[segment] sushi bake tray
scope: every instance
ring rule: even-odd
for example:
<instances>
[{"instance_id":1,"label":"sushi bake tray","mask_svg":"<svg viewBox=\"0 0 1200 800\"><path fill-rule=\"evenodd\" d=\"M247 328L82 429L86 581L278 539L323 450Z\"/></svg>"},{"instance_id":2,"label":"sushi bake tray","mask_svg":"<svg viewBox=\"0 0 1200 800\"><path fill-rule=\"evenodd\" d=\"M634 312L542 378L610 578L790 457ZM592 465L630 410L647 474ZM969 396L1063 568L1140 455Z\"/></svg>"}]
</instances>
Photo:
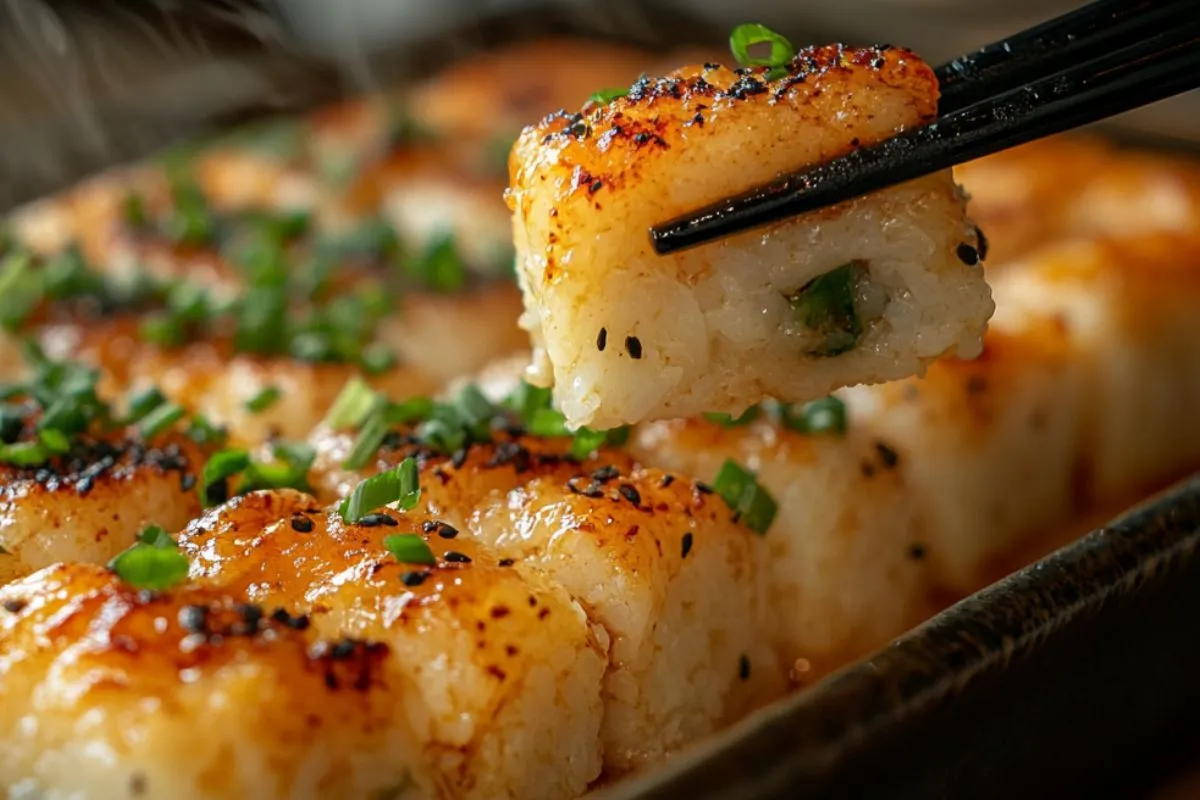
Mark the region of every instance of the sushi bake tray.
<instances>
[{"instance_id":1,"label":"sushi bake tray","mask_svg":"<svg viewBox=\"0 0 1200 800\"><path fill-rule=\"evenodd\" d=\"M983 588L971 594L948 596L929 620L655 766L595 787L591 796L613 800L664 798L878 798L1112 796L1145 794L1200 755L1200 622L1200 477L1187 477L1196 462L1154 477L1135 496L1112 497L1112 502L996 561ZM267 3L46 3L29 0L0 10L6 80L0 88L0 201L7 209L60 189L99 170L139 158L165 146L262 117L305 112L331 101L426 77L461 58L537 37L574 36L626 43L659 51L721 52L727 24L751 12L725 4L555 3L547 5L444 3L441 16L414 2L410 25L372 39L358 28L333 37L318 15L320 4L295 2L284 15ZM1048 14L1040 4L990 4L986 25L982 5L910 3L830 2L785 16L780 4L758 4L763 18L803 43L848 37L893 39L937 61ZM1195 151L1200 131L1194 96L1100 127L1104 137L1157 150ZM1007 486L1008 503L1020 504L1031 488ZM877 31L859 26L865 16L878 14ZM961 538L975 534L966 514Z\"/></svg>"}]
</instances>

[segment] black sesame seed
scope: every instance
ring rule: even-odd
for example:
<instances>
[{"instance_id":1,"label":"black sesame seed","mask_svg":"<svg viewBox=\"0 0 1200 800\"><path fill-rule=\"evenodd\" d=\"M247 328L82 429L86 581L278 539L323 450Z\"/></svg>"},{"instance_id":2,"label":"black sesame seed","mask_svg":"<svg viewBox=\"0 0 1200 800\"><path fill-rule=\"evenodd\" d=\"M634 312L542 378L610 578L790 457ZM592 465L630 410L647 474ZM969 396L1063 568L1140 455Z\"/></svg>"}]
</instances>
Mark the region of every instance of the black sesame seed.
<instances>
[{"instance_id":1,"label":"black sesame seed","mask_svg":"<svg viewBox=\"0 0 1200 800\"><path fill-rule=\"evenodd\" d=\"M257 628L258 624L262 621L264 614L263 609L259 605L242 603L237 605L235 609L241 617L243 622L251 628Z\"/></svg>"},{"instance_id":2,"label":"black sesame seed","mask_svg":"<svg viewBox=\"0 0 1200 800\"><path fill-rule=\"evenodd\" d=\"M663 488L670 486L674 481L676 477L672 474L666 474L662 479L660 484Z\"/></svg>"},{"instance_id":3,"label":"black sesame seed","mask_svg":"<svg viewBox=\"0 0 1200 800\"><path fill-rule=\"evenodd\" d=\"M641 341L635 336L627 336L625 339L625 347L630 356L636 360L642 358L643 351Z\"/></svg>"},{"instance_id":4,"label":"black sesame seed","mask_svg":"<svg viewBox=\"0 0 1200 800\"><path fill-rule=\"evenodd\" d=\"M18 613L24 609L27 605L27 601L23 599L9 599L4 601L3 608L10 613Z\"/></svg>"},{"instance_id":5,"label":"black sesame seed","mask_svg":"<svg viewBox=\"0 0 1200 800\"><path fill-rule=\"evenodd\" d=\"M453 539L458 535L459 531L451 525L442 522L437 529L437 535L444 539Z\"/></svg>"},{"instance_id":6,"label":"black sesame seed","mask_svg":"<svg viewBox=\"0 0 1200 800\"><path fill-rule=\"evenodd\" d=\"M396 527L399 522L387 514L381 513L371 513L359 519L358 524L367 527L376 527L380 526L391 527Z\"/></svg>"},{"instance_id":7,"label":"black sesame seed","mask_svg":"<svg viewBox=\"0 0 1200 800\"><path fill-rule=\"evenodd\" d=\"M79 494L84 495L90 492L94 486L94 476L91 475L87 475L76 482L75 489Z\"/></svg>"},{"instance_id":8,"label":"black sesame seed","mask_svg":"<svg viewBox=\"0 0 1200 800\"><path fill-rule=\"evenodd\" d=\"M272 613L272 619L276 622L294 630L306 630L310 625L310 618L306 615L302 614L298 615L292 615L286 609L280 608Z\"/></svg>"},{"instance_id":9,"label":"black sesame seed","mask_svg":"<svg viewBox=\"0 0 1200 800\"><path fill-rule=\"evenodd\" d=\"M623 483L618 488L619 493L634 506L639 506L641 501L640 494L634 486Z\"/></svg>"},{"instance_id":10,"label":"black sesame seed","mask_svg":"<svg viewBox=\"0 0 1200 800\"><path fill-rule=\"evenodd\" d=\"M514 565L514 559L508 558L504 558L499 560L498 565L502 567L508 567Z\"/></svg>"},{"instance_id":11,"label":"black sesame seed","mask_svg":"<svg viewBox=\"0 0 1200 800\"><path fill-rule=\"evenodd\" d=\"M876 442L875 447L885 468L893 468L899 463L899 455L895 450L882 442Z\"/></svg>"},{"instance_id":12,"label":"black sesame seed","mask_svg":"<svg viewBox=\"0 0 1200 800\"><path fill-rule=\"evenodd\" d=\"M681 545L681 557L686 558L693 546L693 536L692 532L685 532L682 538Z\"/></svg>"},{"instance_id":13,"label":"black sesame seed","mask_svg":"<svg viewBox=\"0 0 1200 800\"><path fill-rule=\"evenodd\" d=\"M455 450L451 458L451 463L454 468L461 469L465 463L468 454L466 447Z\"/></svg>"},{"instance_id":14,"label":"black sesame seed","mask_svg":"<svg viewBox=\"0 0 1200 800\"><path fill-rule=\"evenodd\" d=\"M472 559L467 555L457 551L446 551L443 556L444 560L451 563L471 563Z\"/></svg>"},{"instance_id":15,"label":"black sesame seed","mask_svg":"<svg viewBox=\"0 0 1200 800\"><path fill-rule=\"evenodd\" d=\"M602 352L606 349L607 341L607 328L602 327L599 332L597 337L596 344L598 351Z\"/></svg>"},{"instance_id":16,"label":"black sesame seed","mask_svg":"<svg viewBox=\"0 0 1200 800\"><path fill-rule=\"evenodd\" d=\"M739 678L743 681L750 679L751 666L749 658L744 654L740 656L739 663Z\"/></svg>"},{"instance_id":17,"label":"black sesame seed","mask_svg":"<svg viewBox=\"0 0 1200 800\"><path fill-rule=\"evenodd\" d=\"M619 476L620 472L615 466L607 465L598 469L591 473L591 478L596 482L605 483Z\"/></svg>"},{"instance_id":18,"label":"black sesame seed","mask_svg":"<svg viewBox=\"0 0 1200 800\"><path fill-rule=\"evenodd\" d=\"M183 492L189 492L194 489L197 482L197 479L195 475L190 473L182 473L180 477L180 490Z\"/></svg>"},{"instance_id":19,"label":"black sesame seed","mask_svg":"<svg viewBox=\"0 0 1200 800\"><path fill-rule=\"evenodd\" d=\"M354 653L356 649L356 642L351 639L347 638L339 641L329 650L330 657L335 660L344 660L350 658Z\"/></svg>"},{"instance_id":20,"label":"black sesame seed","mask_svg":"<svg viewBox=\"0 0 1200 800\"><path fill-rule=\"evenodd\" d=\"M419 571L410 571L401 574L401 581L405 586L412 587L417 587L424 583L430 573Z\"/></svg>"},{"instance_id":21,"label":"black sesame seed","mask_svg":"<svg viewBox=\"0 0 1200 800\"><path fill-rule=\"evenodd\" d=\"M977 242L977 247L979 259L982 261L986 260L989 247L989 243L984 233L980 228L976 227L975 230Z\"/></svg>"},{"instance_id":22,"label":"black sesame seed","mask_svg":"<svg viewBox=\"0 0 1200 800\"><path fill-rule=\"evenodd\" d=\"M980 260L979 251L974 247L965 243L960 243L956 250L957 257L965 264L969 266L974 266L978 264Z\"/></svg>"},{"instance_id":23,"label":"black sesame seed","mask_svg":"<svg viewBox=\"0 0 1200 800\"><path fill-rule=\"evenodd\" d=\"M311 533L314 529L314 522L308 517L297 515L293 515L290 520L290 525L293 530L300 533Z\"/></svg>"},{"instance_id":24,"label":"black sesame seed","mask_svg":"<svg viewBox=\"0 0 1200 800\"><path fill-rule=\"evenodd\" d=\"M909 546L908 553L910 559L917 560L922 560L926 554L926 547L922 544L918 543L914 543Z\"/></svg>"},{"instance_id":25,"label":"black sesame seed","mask_svg":"<svg viewBox=\"0 0 1200 800\"><path fill-rule=\"evenodd\" d=\"M696 481L694 485L697 491L703 494L712 494L714 491L712 487L705 483L700 481Z\"/></svg>"},{"instance_id":26,"label":"black sesame seed","mask_svg":"<svg viewBox=\"0 0 1200 800\"><path fill-rule=\"evenodd\" d=\"M208 607L200 605L187 605L179 611L178 618L180 625L187 631L191 633L199 633L204 631L208 612Z\"/></svg>"},{"instance_id":27,"label":"black sesame seed","mask_svg":"<svg viewBox=\"0 0 1200 800\"><path fill-rule=\"evenodd\" d=\"M599 179L595 179L588 187L589 194L593 194L600 190L603 186L603 182Z\"/></svg>"},{"instance_id":28,"label":"black sesame seed","mask_svg":"<svg viewBox=\"0 0 1200 800\"><path fill-rule=\"evenodd\" d=\"M422 523L422 531L427 534L432 533L443 523L435 520L427 520Z\"/></svg>"}]
</instances>

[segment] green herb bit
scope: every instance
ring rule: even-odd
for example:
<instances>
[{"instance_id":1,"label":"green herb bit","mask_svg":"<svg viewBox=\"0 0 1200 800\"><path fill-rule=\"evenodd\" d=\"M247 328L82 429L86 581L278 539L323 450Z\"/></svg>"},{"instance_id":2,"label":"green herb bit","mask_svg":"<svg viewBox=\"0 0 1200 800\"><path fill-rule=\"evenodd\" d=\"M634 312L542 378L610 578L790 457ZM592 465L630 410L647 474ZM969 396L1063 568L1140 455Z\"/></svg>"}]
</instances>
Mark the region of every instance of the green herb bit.
<instances>
[{"instance_id":1,"label":"green herb bit","mask_svg":"<svg viewBox=\"0 0 1200 800\"><path fill-rule=\"evenodd\" d=\"M79 297L103 297L110 293L105 278L90 268L78 246L72 244L46 261L41 270L41 278L46 296L53 300L62 300Z\"/></svg>"},{"instance_id":2,"label":"green herb bit","mask_svg":"<svg viewBox=\"0 0 1200 800\"><path fill-rule=\"evenodd\" d=\"M245 471L251 464L250 456L245 450L224 450L214 454L205 464L199 489L199 495L205 508L225 502L230 496L228 485L229 479Z\"/></svg>"},{"instance_id":3,"label":"green herb bit","mask_svg":"<svg viewBox=\"0 0 1200 800\"><path fill-rule=\"evenodd\" d=\"M504 400L503 405L514 413L524 422L528 423L539 410L551 408L552 398L552 389L534 386L522 380Z\"/></svg>"},{"instance_id":4,"label":"green herb bit","mask_svg":"<svg viewBox=\"0 0 1200 800\"><path fill-rule=\"evenodd\" d=\"M0 406L0 443L10 444L16 441L24 427L28 409L19 405L5 403Z\"/></svg>"},{"instance_id":5,"label":"green herb bit","mask_svg":"<svg viewBox=\"0 0 1200 800\"><path fill-rule=\"evenodd\" d=\"M260 413L278 402L283 396L282 390L275 386L269 386L263 388L252 397L245 402L245 408L252 413Z\"/></svg>"},{"instance_id":6,"label":"green herb bit","mask_svg":"<svg viewBox=\"0 0 1200 800\"><path fill-rule=\"evenodd\" d=\"M0 463L5 463L15 467L30 467L40 465L49 460L51 454L42 442L25 441L0 446Z\"/></svg>"},{"instance_id":7,"label":"green herb bit","mask_svg":"<svg viewBox=\"0 0 1200 800\"><path fill-rule=\"evenodd\" d=\"M856 283L863 268L860 262L850 262L812 280L788 299L798 321L806 328L821 338L820 342L806 353L814 357L834 356L853 350L865 329L855 307Z\"/></svg>"},{"instance_id":8,"label":"green herb bit","mask_svg":"<svg viewBox=\"0 0 1200 800\"><path fill-rule=\"evenodd\" d=\"M386 416L387 401L381 394L374 397L372 408L363 422L342 465L345 469L358 470L366 466L378 451L387 435L388 427Z\"/></svg>"},{"instance_id":9,"label":"green herb bit","mask_svg":"<svg viewBox=\"0 0 1200 800\"><path fill-rule=\"evenodd\" d=\"M163 234L176 244L192 246L204 245L212 240L216 231L216 220L200 188L190 179L177 179L172 189L173 206L163 223Z\"/></svg>"},{"instance_id":10,"label":"green herb bit","mask_svg":"<svg viewBox=\"0 0 1200 800\"><path fill-rule=\"evenodd\" d=\"M847 429L847 411L844 403L838 397L830 396L825 398L807 403L798 407L794 405L779 405L777 413L782 424L792 430L808 434L816 434L829 433L840 436L845 434Z\"/></svg>"},{"instance_id":11,"label":"green herb bit","mask_svg":"<svg viewBox=\"0 0 1200 800\"><path fill-rule=\"evenodd\" d=\"M144 417L138 425L141 436L146 440L152 439L169 428L184 417L185 411L182 407L174 403L167 402L160 405Z\"/></svg>"},{"instance_id":12,"label":"green herb bit","mask_svg":"<svg viewBox=\"0 0 1200 800\"><path fill-rule=\"evenodd\" d=\"M607 442L607 433L603 431L596 431L583 427L574 433L571 449L571 456L578 460L583 460L589 457L599 448Z\"/></svg>"},{"instance_id":13,"label":"green herb bit","mask_svg":"<svg viewBox=\"0 0 1200 800\"><path fill-rule=\"evenodd\" d=\"M284 349L288 331L287 298L280 287L253 287L246 292L239 304L234 340L235 347L238 351L264 354L276 354Z\"/></svg>"},{"instance_id":14,"label":"green herb bit","mask_svg":"<svg viewBox=\"0 0 1200 800\"><path fill-rule=\"evenodd\" d=\"M385 413L385 418L389 426L394 425L403 425L427 419L433 412L435 404L431 398L417 396L398 403L389 403Z\"/></svg>"},{"instance_id":15,"label":"green herb bit","mask_svg":"<svg viewBox=\"0 0 1200 800\"><path fill-rule=\"evenodd\" d=\"M605 105L617 99L627 96L629 92L628 86L624 88L609 88L599 90L591 95L588 100L588 104Z\"/></svg>"},{"instance_id":16,"label":"green herb bit","mask_svg":"<svg viewBox=\"0 0 1200 800\"><path fill-rule=\"evenodd\" d=\"M536 410L526 421L526 428L531 435L542 437L555 437L570 436L571 433L566 426L564 415L552 408L542 408Z\"/></svg>"},{"instance_id":17,"label":"green herb bit","mask_svg":"<svg viewBox=\"0 0 1200 800\"><path fill-rule=\"evenodd\" d=\"M713 485L714 489L747 527L759 534L765 534L777 513L777 504L773 497L757 482L755 475L731 459L726 459L719 471Z\"/></svg>"},{"instance_id":18,"label":"green herb bit","mask_svg":"<svg viewBox=\"0 0 1200 800\"><path fill-rule=\"evenodd\" d=\"M43 296L42 280L34 270L32 256L24 251L9 252L0 262L0 325L9 330L13 330L17 328L34 313Z\"/></svg>"},{"instance_id":19,"label":"green herb bit","mask_svg":"<svg viewBox=\"0 0 1200 800\"><path fill-rule=\"evenodd\" d=\"M241 482L236 491L238 495L262 489L279 489L290 488L304 491L308 489L308 473L316 457L315 447L303 442L278 442L273 445L274 461L269 463L251 463L246 467Z\"/></svg>"},{"instance_id":20,"label":"green herb bit","mask_svg":"<svg viewBox=\"0 0 1200 800\"><path fill-rule=\"evenodd\" d=\"M169 348L182 346L186 339L186 331L180 319L166 312L160 312L148 315L139 323L139 335L142 340L160 347Z\"/></svg>"},{"instance_id":21,"label":"green herb bit","mask_svg":"<svg viewBox=\"0 0 1200 800\"><path fill-rule=\"evenodd\" d=\"M443 234L433 238L418 257L409 261L407 268L408 273L423 286L438 292L451 293L459 291L465 286L467 276L465 264L458 251L452 234Z\"/></svg>"},{"instance_id":22,"label":"green herb bit","mask_svg":"<svg viewBox=\"0 0 1200 800\"><path fill-rule=\"evenodd\" d=\"M790 41L781 35L760 24L748 23L736 26L730 35L730 47L734 56L742 67L759 66L782 67L792 60L796 54L796 50ZM770 48L769 55L765 58L752 56L749 52L749 48L760 44L769 44Z\"/></svg>"},{"instance_id":23,"label":"green herb bit","mask_svg":"<svg viewBox=\"0 0 1200 800\"><path fill-rule=\"evenodd\" d=\"M364 380L358 377L352 377L344 386L327 412L323 421L325 425L334 430L360 427L376 404L376 394Z\"/></svg>"},{"instance_id":24,"label":"green herb bit","mask_svg":"<svg viewBox=\"0 0 1200 800\"><path fill-rule=\"evenodd\" d=\"M359 363L364 372L370 375L380 375L394 368L398 363L398 359L394 351L389 347L378 341L363 348L359 358Z\"/></svg>"},{"instance_id":25,"label":"green herb bit","mask_svg":"<svg viewBox=\"0 0 1200 800\"><path fill-rule=\"evenodd\" d=\"M199 445L210 445L223 446L229 437L225 429L214 425L204 416L197 414L192 417L185 432L192 441Z\"/></svg>"},{"instance_id":26,"label":"green herb bit","mask_svg":"<svg viewBox=\"0 0 1200 800\"><path fill-rule=\"evenodd\" d=\"M410 456L395 468L371 477L361 482L339 506L339 512L345 521L352 524L356 523L374 510L394 502L402 509L409 510L415 507L420 497L420 490L416 462Z\"/></svg>"},{"instance_id":27,"label":"green herb bit","mask_svg":"<svg viewBox=\"0 0 1200 800\"><path fill-rule=\"evenodd\" d=\"M143 229L149 224L149 217L144 199L139 193L130 191L124 198L122 202L121 215L125 224L134 229Z\"/></svg>"},{"instance_id":28,"label":"green herb bit","mask_svg":"<svg viewBox=\"0 0 1200 800\"><path fill-rule=\"evenodd\" d=\"M398 534L385 537L383 544L399 563L414 564L432 566L437 564L436 559L425 540L419 534Z\"/></svg>"},{"instance_id":29,"label":"green herb bit","mask_svg":"<svg viewBox=\"0 0 1200 800\"><path fill-rule=\"evenodd\" d=\"M158 387L152 386L131 396L129 400L128 412L124 420L124 424L134 424L138 422L168 400Z\"/></svg>"},{"instance_id":30,"label":"green herb bit","mask_svg":"<svg viewBox=\"0 0 1200 800\"><path fill-rule=\"evenodd\" d=\"M59 430L55 429L46 429L38 432L38 441L44 447L48 454L62 455L70 451L70 441L66 434Z\"/></svg>"},{"instance_id":31,"label":"green herb bit","mask_svg":"<svg viewBox=\"0 0 1200 800\"><path fill-rule=\"evenodd\" d=\"M140 533L135 544L112 559L107 566L123 581L135 589L165 590L177 585L187 578L189 567L188 559L179 549L173 538L158 526L149 526Z\"/></svg>"},{"instance_id":32,"label":"green herb bit","mask_svg":"<svg viewBox=\"0 0 1200 800\"><path fill-rule=\"evenodd\" d=\"M707 412L702 416L709 421L727 428L734 427L744 426L749 424L758 418L761 414L762 410L760 406L754 405L746 409L743 413L734 418L731 414L720 412Z\"/></svg>"}]
</instances>

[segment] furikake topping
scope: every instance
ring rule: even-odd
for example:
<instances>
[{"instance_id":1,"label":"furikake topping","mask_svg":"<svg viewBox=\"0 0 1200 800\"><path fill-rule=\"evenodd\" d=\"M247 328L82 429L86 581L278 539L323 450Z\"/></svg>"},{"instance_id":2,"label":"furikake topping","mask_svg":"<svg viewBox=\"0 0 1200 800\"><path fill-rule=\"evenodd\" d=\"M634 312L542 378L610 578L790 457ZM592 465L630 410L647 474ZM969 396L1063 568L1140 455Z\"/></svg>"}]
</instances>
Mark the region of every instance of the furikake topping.
<instances>
[{"instance_id":1,"label":"furikake topping","mask_svg":"<svg viewBox=\"0 0 1200 800\"><path fill-rule=\"evenodd\" d=\"M135 544L112 559L107 566L123 581L134 588L149 590L164 590L169 589L185 580L189 569L188 559L179 549L174 539L161 528L153 525L144 529L139 535Z\"/></svg>"},{"instance_id":2,"label":"furikake topping","mask_svg":"<svg viewBox=\"0 0 1200 800\"><path fill-rule=\"evenodd\" d=\"M790 41L781 35L760 24L749 23L736 26L730 35L730 50L742 67L763 66L770 67L765 76L768 80L774 80L784 76L787 70L787 66L796 55L796 50ZM749 51L750 47L762 44L769 44L769 54L764 57L753 57Z\"/></svg>"},{"instance_id":3,"label":"furikake topping","mask_svg":"<svg viewBox=\"0 0 1200 800\"><path fill-rule=\"evenodd\" d=\"M758 483L755 475L731 459L726 459L714 480L713 488L734 512L735 516L749 528L759 534L765 534L777 513L777 503L767 490Z\"/></svg>"},{"instance_id":4,"label":"furikake topping","mask_svg":"<svg viewBox=\"0 0 1200 800\"><path fill-rule=\"evenodd\" d=\"M339 512L344 520L349 523L357 523L377 509L395 502L403 510L411 510L420 499L420 489L416 461L407 457L401 464L394 468L371 477L361 482L339 506Z\"/></svg>"},{"instance_id":5,"label":"furikake topping","mask_svg":"<svg viewBox=\"0 0 1200 800\"><path fill-rule=\"evenodd\" d=\"M866 269L862 262L853 261L811 280L788 299L796 319L816 339L805 353L810 356L819 357L835 356L853 350L865 330L855 305L858 280Z\"/></svg>"}]
</instances>

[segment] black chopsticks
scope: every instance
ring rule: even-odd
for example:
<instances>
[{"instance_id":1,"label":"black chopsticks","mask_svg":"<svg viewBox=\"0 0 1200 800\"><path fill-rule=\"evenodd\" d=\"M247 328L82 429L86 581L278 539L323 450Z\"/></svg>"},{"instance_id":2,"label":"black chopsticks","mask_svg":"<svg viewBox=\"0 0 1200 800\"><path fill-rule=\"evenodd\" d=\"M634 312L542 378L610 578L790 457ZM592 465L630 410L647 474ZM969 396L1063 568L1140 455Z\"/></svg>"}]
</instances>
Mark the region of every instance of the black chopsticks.
<instances>
[{"instance_id":1,"label":"black chopsticks","mask_svg":"<svg viewBox=\"0 0 1200 800\"><path fill-rule=\"evenodd\" d=\"M891 138L651 229L651 240L658 254L672 253L841 202L1014 146L1094 122L1200 86L1200 0L1102 0L951 62L937 71L944 88L937 121Z\"/></svg>"}]
</instances>

